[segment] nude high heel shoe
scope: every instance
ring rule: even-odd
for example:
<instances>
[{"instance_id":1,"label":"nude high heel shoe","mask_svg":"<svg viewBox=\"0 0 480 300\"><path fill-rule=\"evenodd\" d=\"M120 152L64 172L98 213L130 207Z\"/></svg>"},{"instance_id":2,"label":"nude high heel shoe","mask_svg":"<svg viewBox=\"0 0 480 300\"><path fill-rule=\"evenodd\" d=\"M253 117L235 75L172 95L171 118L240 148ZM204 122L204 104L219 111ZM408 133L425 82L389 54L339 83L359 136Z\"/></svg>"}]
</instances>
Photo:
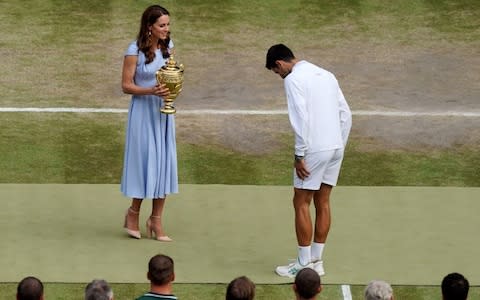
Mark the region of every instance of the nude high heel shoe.
<instances>
[{"instance_id":1,"label":"nude high heel shoe","mask_svg":"<svg viewBox=\"0 0 480 300\"><path fill-rule=\"evenodd\" d=\"M152 238L152 233L153 231L153 236L156 240L166 242L172 242L173 240L169 237L165 235L163 236L159 236L155 230L154 226L152 224L151 218L161 219L160 218L162 217L156 216L150 216L146 223L147 232L147 236L148 238Z\"/></svg>"},{"instance_id":2,"label":"nude high heel shoe","mask_svg":"<svg viewBox=\"0 0 480 300\"><path fill-rule=\"evenodd\" d=\"M124 228L128 235L131 237L138 239L142 238L141 237L140 231L132 230L127 227L127 221L128 215L129 213L137 215L140 213L138 211L134 211L130 206L126 211L124 223Z\"/></svg>"}]
</instances>

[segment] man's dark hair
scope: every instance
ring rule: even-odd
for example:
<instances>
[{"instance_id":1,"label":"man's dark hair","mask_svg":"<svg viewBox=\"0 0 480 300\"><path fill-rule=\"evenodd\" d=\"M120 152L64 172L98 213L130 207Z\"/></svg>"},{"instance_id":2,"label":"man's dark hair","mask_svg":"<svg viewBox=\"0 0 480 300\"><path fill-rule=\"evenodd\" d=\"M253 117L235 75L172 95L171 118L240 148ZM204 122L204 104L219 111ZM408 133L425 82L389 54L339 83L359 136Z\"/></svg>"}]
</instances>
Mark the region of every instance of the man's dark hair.
<instances>
[{"instance_id":1,"label":"man's dark hair","mask_svg":"<svg viewBox=\"0 0 480 300\"><path fill-rule=\"evenodd\" d=\"M236 278L230 282L227 288L226 296L225 300L253 300L255 296L255 285L250 279L245 276L241 276Z\"/></svg>"},{"instance_id":2,"label":"man's dark hair","mask_svg":"<svg viewBox=\"0 0 480 300\"><path fill-rule=\"evenodd\" d=\"M266 68L270 70L276 66L276 61L278 60L282 60L288 62L289 62L294 59L295 59L295 57L293 53L288 47L283 44L278 44L271 46L267 53L266 58Z\"/></svg>"},{"instance_id":3,"label":"man's dark hair","mask_svg":"<svg viewBox=\"0 0 480 300\"><path fill-rule=\"evenodd\" d=\"M443 298L445 300L463 300L467 299L469 288L469 283L467 279L462 275L458 273L450 273L443 278L441 286Z\"/></svg>"},{"instance_id":4,"label":"man's dark hair","mask_svg":"<svg viewBox=\"0 0 480 300\"><path fill-rule=\"evenodd\" d=\"M43 285L41 281L35 277L31 276L25 278L21 281L20 282L17 287L17 299L20 300L40 300L43 294Z\"/></svg>"},{"instance_id":5,"label":"man's dark hair","mask_svg":"<svg viewBox=\"0 0 480 300\"><path fill-rule=\"evenodd\" d=\"M158 285L163 285L168 283L172 281L174 277L174 264L173 259L166 255L159 254L152 257L149 262L148 267L148 278L153 284Z\"/></svg>"},{"instance_id":6,"label":"man's dark hair","mask_svg":"<svg viewBox=\"0 0 480 300\"><path fill-rule=\"evenodd\" d=\"M295 284L298 295L305 299L309 299L314 297L319 291L321 284L320 277L317 272L310 268L304 268L298 272L295 278Z\"/></svg>"}]
</instances>

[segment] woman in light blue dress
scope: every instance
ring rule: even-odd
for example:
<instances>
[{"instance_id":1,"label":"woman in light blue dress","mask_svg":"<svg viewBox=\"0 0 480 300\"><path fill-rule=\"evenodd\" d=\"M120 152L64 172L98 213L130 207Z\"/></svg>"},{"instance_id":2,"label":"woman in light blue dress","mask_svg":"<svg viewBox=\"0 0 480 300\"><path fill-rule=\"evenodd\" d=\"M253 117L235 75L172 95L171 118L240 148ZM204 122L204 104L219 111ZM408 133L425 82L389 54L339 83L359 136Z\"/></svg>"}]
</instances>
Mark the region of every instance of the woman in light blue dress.
<instances>
[{"instance_id":1,"label":"woman in light blue dress","mask_svg":"<svg viewBox=\"0 0 480 300\"><path fill-rule=\"evenodd\" d=\"M139 213L143 199L148 198L152 199L152 212L147 221L147 238L152 236L161 241L172 241L164 232L162 225L162 217L166 195L178 192L177 164L174 114L164 114L159 111L163 103L163 98L170 93L164 85L159 85L156 80L155 72L165 64L173 48L173 43L170 39L169 24L169 12L164 8L154 4L144 11L137 40L131 43L125 53L122 78L122 88L125 93L132 95L128 116L124 160L123 174L121 182L121 191L126 196L132 198L131 206L126 210L124 228L129 235L137 239L141 238L139 227Z\"/></svg>"}]
</instances>

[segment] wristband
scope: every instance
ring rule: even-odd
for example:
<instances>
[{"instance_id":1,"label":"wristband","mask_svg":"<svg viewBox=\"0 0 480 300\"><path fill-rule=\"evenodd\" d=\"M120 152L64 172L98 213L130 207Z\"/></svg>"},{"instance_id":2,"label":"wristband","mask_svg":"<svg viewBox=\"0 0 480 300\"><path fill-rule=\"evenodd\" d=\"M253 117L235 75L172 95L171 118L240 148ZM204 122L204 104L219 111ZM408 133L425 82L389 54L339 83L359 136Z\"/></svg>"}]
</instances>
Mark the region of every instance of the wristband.
<instances>
[{"instance_id":1,"label":"wristband","mask_svg":"<svg viewBox=\"0 0 480 300\"><path fill-rule=\"evenodd\" d=\"M296 162L298 162L304 159L304 156L295 155L294 158Z\"/></svg>"}]
</instances>

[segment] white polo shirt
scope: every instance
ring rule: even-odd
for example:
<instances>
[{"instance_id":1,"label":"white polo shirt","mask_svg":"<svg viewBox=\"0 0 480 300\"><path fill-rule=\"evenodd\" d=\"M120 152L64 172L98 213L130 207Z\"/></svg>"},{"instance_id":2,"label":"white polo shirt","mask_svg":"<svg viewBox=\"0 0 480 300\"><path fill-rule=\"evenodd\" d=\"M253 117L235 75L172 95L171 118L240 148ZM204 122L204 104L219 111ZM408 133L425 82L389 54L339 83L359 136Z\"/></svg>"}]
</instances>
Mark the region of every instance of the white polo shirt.
<instances>
[{"instance_id":1,"label":"white polo shirt","mask_svg":"<svg viewBox=\"0 0 480 300\"><path fill-rule=\"evenodd\" d=\"M337 81L333 74L319 67L304 60L296 62L291 73L285 77L284 83L288 107L289 119L295 134L295 155L303 156L308 153L344 148L346 145L351 126L351 112Z\"/></svg>"}]
</instances>

